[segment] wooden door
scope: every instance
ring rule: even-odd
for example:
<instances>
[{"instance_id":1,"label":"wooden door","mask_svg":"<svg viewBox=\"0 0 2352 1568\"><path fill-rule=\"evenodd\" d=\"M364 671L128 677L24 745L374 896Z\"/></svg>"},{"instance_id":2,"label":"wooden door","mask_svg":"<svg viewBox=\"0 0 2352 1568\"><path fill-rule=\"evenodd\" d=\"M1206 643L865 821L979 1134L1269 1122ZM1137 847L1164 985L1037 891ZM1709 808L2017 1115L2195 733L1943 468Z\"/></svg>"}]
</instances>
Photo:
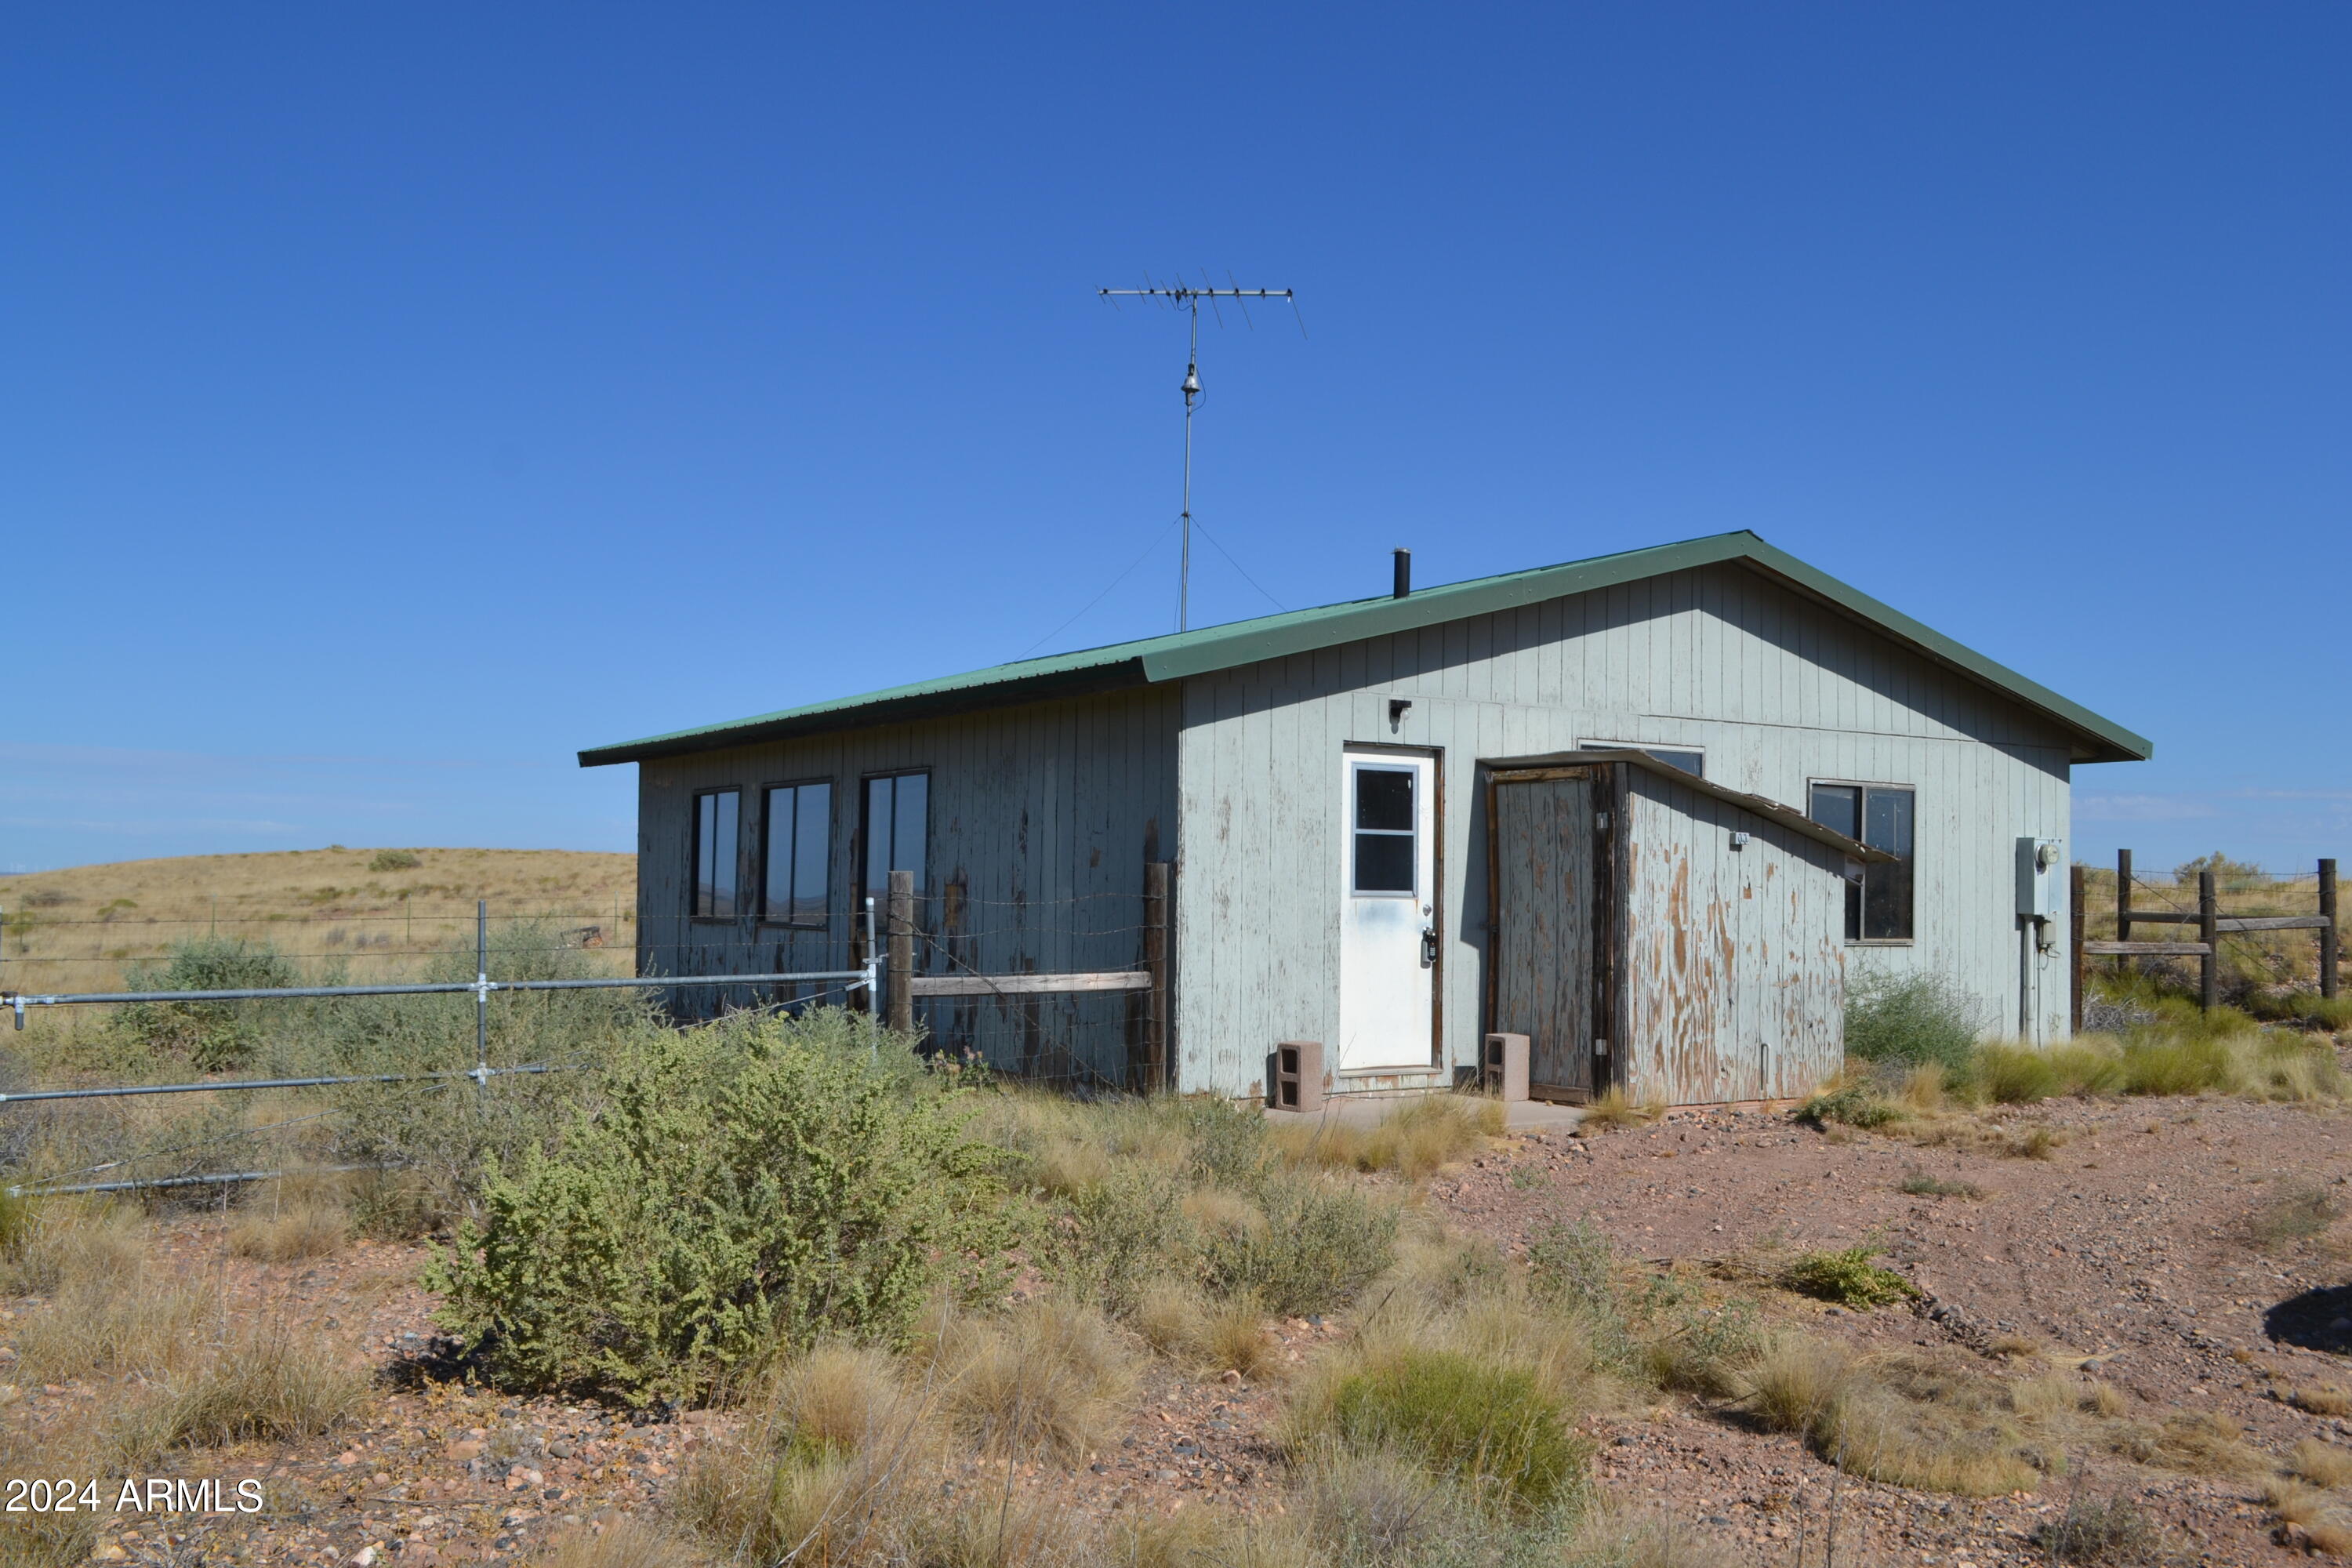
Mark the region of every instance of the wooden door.
<instances>
[{"instance_id":1,"label":"wooden door","mask_svg":"<svg viewBox=\"0 0 2352 1568\"><path fill-rule=\"evenodd\" d=\"M1528 1036L1529 1091L1540 1098L1583 1102L1597 1093L1605 1074L1596 1071L1595 962L1603 881L1595 851L1596 781L1591 769L1563 769L1496 780L1491 794L1490 828L1494 849L1493 1030Z\"/></svg>"}]
</instances>

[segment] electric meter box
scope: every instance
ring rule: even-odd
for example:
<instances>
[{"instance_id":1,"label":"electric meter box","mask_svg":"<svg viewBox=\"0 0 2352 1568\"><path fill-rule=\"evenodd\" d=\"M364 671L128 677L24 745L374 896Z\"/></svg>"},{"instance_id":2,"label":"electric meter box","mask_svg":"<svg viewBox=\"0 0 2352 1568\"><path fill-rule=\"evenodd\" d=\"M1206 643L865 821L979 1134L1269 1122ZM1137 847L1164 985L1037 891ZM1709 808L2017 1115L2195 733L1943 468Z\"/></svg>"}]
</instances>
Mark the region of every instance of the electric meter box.
<instances>
[{"instance_id":1,"label":"electric meter box","mask_svg":"<svg viewBox=\"0 0 2352 1568\"><path fill-rule=\"evenodd\" d=\"M2061 840L2026 837L2017 839L2017 911L2021 917L2040 921L2056 921L2064 907L2066 862Z\"/></svg>"}]
</instances>

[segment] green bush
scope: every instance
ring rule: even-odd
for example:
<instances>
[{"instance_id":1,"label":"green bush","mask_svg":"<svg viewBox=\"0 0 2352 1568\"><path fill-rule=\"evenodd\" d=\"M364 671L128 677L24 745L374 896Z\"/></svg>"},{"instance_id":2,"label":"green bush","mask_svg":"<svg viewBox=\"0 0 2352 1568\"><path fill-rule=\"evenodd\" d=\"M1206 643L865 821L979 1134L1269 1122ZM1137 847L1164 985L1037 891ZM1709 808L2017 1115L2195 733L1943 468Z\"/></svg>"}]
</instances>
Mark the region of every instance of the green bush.
<instances>
[{"instance_id":1,"label":"green bush","mask_svg":"<svg viewBox=\"0 0 2352 1568\"><path fill-rule=\"evenodd\" d=\"M1856 1310L1869 1310L1920 1297L1921 1291L1901 1274L1871 1262L1876 1249L1863 1246L1837 1251L1816 1252L1801 1256L1783 1270L1780 1281L1788 1289Z\"/></svg>"},{"instance_id":2,"label":"green bush","mask_svg":"<svg viewBox=\"0 0 2352 1568\"><path fill-rule=\"evenodd\" d=\"M116 1025L150 1051L184 1057L199 1068L210 1071L241 1065L252 1058L268 1025L257 1009L286 1003L132 1003L117 1015ZM298 985L301 979L293 963L268 942L236 938L203 937L176 942L163 963L135 965L124 977L128 991L150 992L275 989Z\"/></svg>"},{"instance_id":3,"label":"green bush","mask_svg":"<svg viewBox=\"0 0 2352 1568\"><path fill-rule=\"evenodd\" d=\"M1851 1082L1808 1100L1796 1112L1797 1120L1820 1127L1834 1122L1861 1129L1874 1129L1900 1120L1905 1113L1867 1081Z\"/></svg>"},{"instance_id":4,"label":"green bush","mask_svg":"<svg viewBox=\"0 0 2352 1568\"><path fill-rule=\"evenodd\" d=\"M654 1033L613 1066L600 1111L581 1114L553 1150L530 1147L511 1174L493 1166L485 1186L482 1223L461 1225L454 1247L437 1251L428 1279L446 1298L440 1314L504 1387L602 1390L634 1403L695 1394L721 1374L765 1354L829 1337L900 1342L943 1275L971 1288L1011 1240L996 1173L1002 1152L966 1138L961 1098L911 1089L898 1041L875 1052L844 1045L840 1025L768 1019L748 1027Z\"/></svg>"},{"instance_id":5,"label":"green bush","mask_svg":"<svg viewBox=\"0 0 2352 1568\"><path fill-rule=\"evenodd\" d=\"M1954 1072L1965 1071L1979 1031L1976 1005L1948 980L1930 973L1899 977L1864 976L1850 986L1844 1017L1845 1051L1848 1056L1874 1063L1938 1064Z\"/></svg>"},{"instance_id":6,"label":"green bush","mask_svg":"<svg viewBox=\"0 0 2352 1568\"><path fill-rule=\"evenodd\" d=\"M1364 1454L1386 1449L1413 1456L1433 1473L1454 1477L1520 1510L1539 1509L1559 1500L1578 1483L1591 1446L1570 1434L1564 1413L1525 1372L1498 1367L1454 1352L1424 1349L1399 1352L1341 1381L1333 1394L1330 1418L1334 1436L1347 1448Z\"/></svg>"},{"instance_id":7,"label":"green bush","mask_svg":"<svg viewBox=\"0 0 2352 1568\"><path fill-rule=\"evenodd\" d=\"M421 858L413 851L402 849L383 849L377 852L369 862L368 869L372 872L381 873L415 868L422 864Z\"/></svg>"}]
</instances>

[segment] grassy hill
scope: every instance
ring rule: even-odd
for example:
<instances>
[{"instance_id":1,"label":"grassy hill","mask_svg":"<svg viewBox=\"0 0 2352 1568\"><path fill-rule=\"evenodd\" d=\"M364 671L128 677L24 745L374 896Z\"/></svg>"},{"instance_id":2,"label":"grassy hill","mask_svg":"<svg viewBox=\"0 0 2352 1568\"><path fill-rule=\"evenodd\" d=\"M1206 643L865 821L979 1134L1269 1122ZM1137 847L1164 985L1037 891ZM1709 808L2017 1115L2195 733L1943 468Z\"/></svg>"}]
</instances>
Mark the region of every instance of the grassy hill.
<instances>
[{"instance_id":1,"label":"grassy hill","mask_svg":"<svg viewBox=\"0 0 2352 1568\"><path fill-rule=\"evenodd\" d=\"M472 938L476 900L488 900L493 921L545 921L566 944L630 950L635 939L635 861L632 855L555 850L335 847L327 849L174 858L79 867L0 879L5 935L0 937L0 988L30 992L102 991L119 987L125 969L163 954L175 941L209 935L266 942L314 972L337 971L354 983L393 978L415 955Z\"/></svg>"}]
</instances>

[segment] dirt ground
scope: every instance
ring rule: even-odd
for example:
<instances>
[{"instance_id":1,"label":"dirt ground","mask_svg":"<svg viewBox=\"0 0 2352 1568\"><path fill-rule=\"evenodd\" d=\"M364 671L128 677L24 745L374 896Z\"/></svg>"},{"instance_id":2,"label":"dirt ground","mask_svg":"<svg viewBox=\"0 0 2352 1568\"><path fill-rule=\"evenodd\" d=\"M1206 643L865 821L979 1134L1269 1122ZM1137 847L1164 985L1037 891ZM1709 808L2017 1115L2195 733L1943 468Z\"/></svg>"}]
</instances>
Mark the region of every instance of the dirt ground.
<instances>
[{"instance_id":1,"label":"dirt ground","mask_svg":"<svg viewBox=\"0 0 2352 1568\"><path fill-rule=\"evenodd\" d=\"M1927 1294L1916 1308L1852 1313L1772 1290L1774 1314L1869 1348L1924 1347L2014 1372L2029 1341L2047 1363L2082 1367L2123 1392L2139 1419L2191 1410L2225 1414L2272 1457L2309 1436L2352 1444L2352 1425L2285 1404L2288 1389L2351 1381L2352 1301L2332 1237L2260 1234L2281 1194L2343 1184L2352 1173L2352 1112L2210 1100L2061 1102L2014 1114L1995 1129L2011 1139L2039 1125L2060 1136L2042 1159L1918 1145L1897 1136L1819 1131L1765 1110L1685 1112L1643 1129L1519 1134L1428 1184L1423 1201L1446 1224L1518 1248L1548 1226L1589 1216L1631 1256L1659 1266L1756 1271L1779 1255L1872 1243ZM121 1478L106 1478L100 1562L441 1564L514 1558L581 1522L655 1510L720 1418L699 1412L647 1416L586 1404L504 1398L436 1377L430 1299L414 1284L423 1250L363 1242L322 1263L270 1267L226 1257L216 1215L173 1221L169 1241L185 1269L219 1271L247 1310L282 1312L339 1336L380 1375L380 1391L362 1418L308 1447L219 1450L183 1460L169 1474L190 1479L261 1480L267 1502L256 1514L110 1511ZM2284 1562L2256 1481L2152 1468L2088 1446L2037 1491L1978 1501L1856 1481L1711 1401L1678 1397L1646 1410L1588 1420L1603 1486L1622 1501L1668 1510L1761 1566L1821 1562L1830 1531L1844 1563L1989 1564L2048 1560L2029 1538L2074 1496L2124 1493L2168 1528L2184 1560L2224 1564ZM953 1486L1040 1489L1091 1510L1219 1504L1254 1510L1282 1507L1278 1459L1267 1442L1279 1389L1161 1372L1148 1382L1123 1437L1074 1473L974 1471ZM108 1392L89 1384L17 1389L7 1384L7 1326L37 1302L0 1303L0 1421L38 1431ZM1288 1359L1301 1360L1342 1324L1295 1319L1279 1325ZM1918 1173L1983 1195L1906 1195L1898 1184Z\"/></svg>"}]
</instances>

